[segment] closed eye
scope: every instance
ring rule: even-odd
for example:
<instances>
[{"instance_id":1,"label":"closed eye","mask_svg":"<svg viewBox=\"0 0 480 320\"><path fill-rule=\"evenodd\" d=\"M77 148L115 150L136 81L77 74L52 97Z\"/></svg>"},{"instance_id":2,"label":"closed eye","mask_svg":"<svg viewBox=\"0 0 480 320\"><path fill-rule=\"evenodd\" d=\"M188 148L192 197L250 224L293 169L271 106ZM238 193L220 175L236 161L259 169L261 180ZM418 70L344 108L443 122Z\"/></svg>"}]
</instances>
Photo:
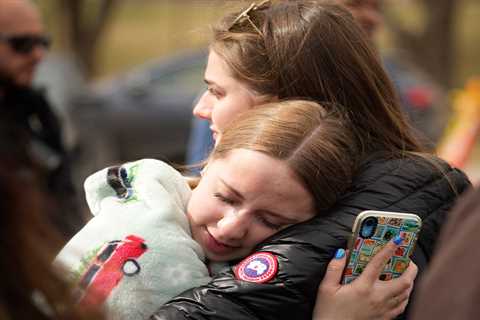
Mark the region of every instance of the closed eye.
<instances>
[{"instance_id":1,"label":"closed eye","mask_svg":"<svg viewBox=\"0 0 480 320\"><path fill-rule=\"evenodd\" d=\"M220 201L225 203L229 205L234 205L238 202L235 200L225 196L220 193L216 192L215 194L214 192L214 197L220 200Z\"/></svg>"},{"instance_id":2,"label":"closed eye","mask_svg":"<svg viewBox=\"0 0 480 320\"><path fill-rule=\"evenodd\" d=\"M211 87L207 87L207 91L218 99L219 97L220 99L223 95L222 93L214 88Z\"/></svg>"},{"instance_id":3,"label":"closed eye","mask_svg":"<svg viewBox=\"0 0 480 320\"><path fill-rule=\"evenodd\" d=\"M282 224L274 223L270 221L266 218L261 215L258 215L257 218L258 221L267 227L274 230L280 230L283 226L284 228L284 224Z\"/></svg>"}]
</instances>

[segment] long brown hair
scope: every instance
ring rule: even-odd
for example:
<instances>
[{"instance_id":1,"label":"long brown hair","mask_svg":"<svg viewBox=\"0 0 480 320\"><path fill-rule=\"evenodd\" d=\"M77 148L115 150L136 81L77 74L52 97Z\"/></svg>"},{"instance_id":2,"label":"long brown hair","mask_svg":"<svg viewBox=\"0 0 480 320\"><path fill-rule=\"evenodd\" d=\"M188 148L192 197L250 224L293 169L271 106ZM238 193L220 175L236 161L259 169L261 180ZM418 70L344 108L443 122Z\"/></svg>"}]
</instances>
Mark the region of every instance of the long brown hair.
<instances>
[{"instance_id":1,"label":"long brown hair","mask_svg":"<svg viewBox=\"0 0 480 320\"><path fill-rule=\"evenodd\" d=\"M231 123L223 133L218 143L210 156L209 161L224 157L231 151L235 149L246 149L261 152L271 157L284 161L313 196L317 212L321 213L335 203L337 199L349 186L354 172L356 157L350 156L358 153L358 149L348 123L338 112L328 111L322 106L314 102L298 100L292 100L267 104L243 113Z\"/></svg>"},{"instance_id":2,"label":"long brown hair","mask_svg":"<svg viewBox=\"0 0 480 320\"><path fill-rule=\"evenodd\" d=\"M280 1L270 4L266 4L248 12L248 19L237 19L239 12L227 16L217 25L213 27L213 38L210 48L222 57L230 68L233 77L247 85L251 89L259 94L272 96L281 99L298 98L312 100L324 105L328 109L333 107L352 122L360 154L364 155L377 151L386 151L398 156L408 152L419 152L423 149L412 133L410 127L399 108L399 102L392 85L367 37L357 25L349 12L343 8L325 1Z\"/></svg>"}]
</instances>

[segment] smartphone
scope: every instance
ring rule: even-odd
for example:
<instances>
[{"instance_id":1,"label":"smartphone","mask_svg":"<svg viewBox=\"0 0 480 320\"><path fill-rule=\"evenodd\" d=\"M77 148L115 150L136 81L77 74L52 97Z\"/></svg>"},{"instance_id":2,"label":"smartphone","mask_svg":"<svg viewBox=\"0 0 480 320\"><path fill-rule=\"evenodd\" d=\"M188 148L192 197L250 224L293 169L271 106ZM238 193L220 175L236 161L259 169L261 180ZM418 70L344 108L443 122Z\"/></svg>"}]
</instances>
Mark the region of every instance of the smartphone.
<instances>
[{"instance_id":1,"label":"smartphone","mask_svg":"<svg viewBox=\"0 0 480 320\"><path fill-rule=\"evenodd\" d=\"M342 284L348 284L360 275L374 255L384 247L387 243L398 235L402 237L403 241L396 251L393 257L389 260L380 276L380 280L388 280L399 277L407 268L410 261L410 257L414 250L422 222L420 216L410 213L405 213L378 211L364 211L358 215L352 229L352 234L348 246L349 250L347 258L348 262L342 278Z\"/></svg>"}]
</instances>

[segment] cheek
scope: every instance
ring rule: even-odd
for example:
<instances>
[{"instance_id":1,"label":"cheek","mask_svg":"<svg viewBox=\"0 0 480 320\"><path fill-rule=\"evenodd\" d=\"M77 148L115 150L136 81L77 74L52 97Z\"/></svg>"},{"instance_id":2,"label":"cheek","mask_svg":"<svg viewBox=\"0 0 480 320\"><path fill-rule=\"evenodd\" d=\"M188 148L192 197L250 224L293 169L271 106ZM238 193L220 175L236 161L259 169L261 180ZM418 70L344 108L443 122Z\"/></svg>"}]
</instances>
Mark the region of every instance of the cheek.
<instances>
[{"instance_id":1,"label":"cheek","mask_svg":"<svg viewBox=\"0 0 480 320\"><path fill-rule=\"evenodd\" d=\"M268 228L257 226L259 227L253 228L250 231L249 247L250 246L252 250L254 247L268 238L276 233L277 231L272 230Z\"/></svg>"},{"instance_id":2,"label":"cheek","mask_svg":"<svg viewBox=\"0 0 480 320\"><path fill-rule=\"evenodd\" d=\"M18 59L16 59L7 52L0 52L0 58L1 56L0 63L0 70L4 72L10 73L16 69L18 68Z\"/></svg>"},{"instance_id":3,"label":"cheek","mask_svg":"<svg viewBox=\"0 0 480 320\"><path fill-rule=\"evenodd\" d=\"M247 111L252 106L252 102L247 99L240 97L228 97L223 100L218 102L217 106L213 109L212 116L212 123L219 129L217 130L223 131L228 125L232 121L237 117L243 112Z\"/></svg>"},{"instance_id":4,"label":"cheek","mask_svg":"<svg viewBox=\"0 0 480 320\"><path fill-rule=\"evenodd\" d=\"M16 57L12 57L12 58L3 60L6 63L2 63L0 66L1 71L9 76L18 80L20 80L24 78L28 78L32 76L33 71L25 61L25 59L20 58Z\"/></svg>"},{"instance_id":5,"label":"cheek","mask_svg":"<svg viewBox=\"0 0 480 320\"><path fill-rule=\"evenodd\" d=\"M212 199L211 200L207 193L202 190L198 190L198 186L197 189L192 192L191 198L189 202L187 210L190 221L191 224L195 226L205 225L215 220L215 206Z\"/></svg>"},{"instance_id":6,"label":"cheek","mask_svg":"<svg viewBox=\"0 0 480 320\"><path fill-rule=\"evenodd\" d=\"M235 118L236 114L235 109L232 108L229 104L223 103L219 103L218 106L213 109L212 114L212 122L217 129L221 132L227 127L228 123L232 121Z\"/></svg>"}]
</instances>

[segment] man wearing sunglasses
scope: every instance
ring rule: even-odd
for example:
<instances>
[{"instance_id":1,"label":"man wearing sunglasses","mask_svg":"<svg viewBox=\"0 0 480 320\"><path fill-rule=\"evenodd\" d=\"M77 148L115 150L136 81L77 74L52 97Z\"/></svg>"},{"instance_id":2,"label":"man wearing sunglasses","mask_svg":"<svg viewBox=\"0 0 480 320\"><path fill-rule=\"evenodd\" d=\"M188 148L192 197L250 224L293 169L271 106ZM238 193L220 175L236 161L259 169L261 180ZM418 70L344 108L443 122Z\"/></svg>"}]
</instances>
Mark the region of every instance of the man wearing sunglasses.
<instances>
[{"instance_id":1,"label":"man wearing sunglasses","mask_svg":"<svg viewBox=\"0 0 480 320\"><path fill-rule=\"evenodd\" d=\"M62 141L61 126L59 121L43 94L32 88L32 80L37 67L44 57L49 46L50 42L45 32L38 10L29 0L0 0L0 144L0 157L12 159L19 162L28 159L27 170L41 176L43 184L50 194L58 213L52 213L51 220L62 231L66 237L73 235L82 224L78 209L75 203L74 190L65 148Z\"/></svg>"},{"instance_id":2,"label":"man wearing sunglasses","mask_svg":"<svg viewBox=\"0 0 480 320\"><path fill-rule=\"evenodd\" d=\"M33 5L23 0L0 0L0 75L3 86L6 82L19 86L30 86L36 67L43 58L50 42L44 35L44 29L38 12Z\"/></svg>"}]
</instances>

